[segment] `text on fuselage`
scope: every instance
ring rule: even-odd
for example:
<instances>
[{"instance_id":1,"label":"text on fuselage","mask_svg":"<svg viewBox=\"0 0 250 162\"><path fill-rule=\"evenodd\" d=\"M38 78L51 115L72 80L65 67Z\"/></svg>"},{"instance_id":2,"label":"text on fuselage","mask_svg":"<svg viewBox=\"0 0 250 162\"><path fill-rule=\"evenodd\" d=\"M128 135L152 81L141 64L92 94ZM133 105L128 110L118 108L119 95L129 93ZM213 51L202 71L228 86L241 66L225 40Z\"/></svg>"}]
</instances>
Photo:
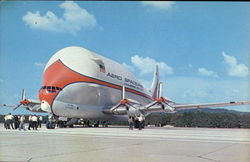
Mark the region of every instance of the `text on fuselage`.
<instances>
[{"instance_id":1,"label":"text on fuselage","mask_svg":"<svg viewBox=\"0 0 250 162\"><path fill-rule=\"evenodd\" d=\"M130 79L126 78L126 76L123 80L123 77L119 75L111 73L107 73L107 76L112 78L115 79L122 81L122 79L125 83L125 85L135 88L140 89L142 90L143 88L143 86L139 83Z\"/></svg>"}]
</instances>

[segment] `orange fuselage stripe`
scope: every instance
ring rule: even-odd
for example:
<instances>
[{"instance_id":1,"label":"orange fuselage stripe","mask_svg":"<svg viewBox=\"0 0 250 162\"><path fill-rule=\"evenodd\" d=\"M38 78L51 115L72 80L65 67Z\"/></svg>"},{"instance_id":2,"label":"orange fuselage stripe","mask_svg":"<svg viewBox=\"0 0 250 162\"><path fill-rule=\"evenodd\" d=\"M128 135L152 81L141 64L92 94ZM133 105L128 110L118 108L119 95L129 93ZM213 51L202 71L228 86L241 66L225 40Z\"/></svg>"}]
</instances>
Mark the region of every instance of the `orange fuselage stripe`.
<instances>
[{"instance_id":1,"label":"orange fuselage stripe","mask_svg":"<svg viewBox=\"0 0 250 162\"><path fill-rule=\"evenodd\" d=\"M44 73L43 84L43 86L51 86L63 88L68 85L74 83L78 82L82 82L93 83L117 89L122 89L122 86L121 86L103 81L89 77L85 76L74 71L65 65L59 60L54 63L48 67ZM47 101L51 106L53 102L59 91L57 91L54 93L48 93L46 89L41 89L39 92L39 97L40 101L43 100ZM132 89L126 88L126 91L151 99L151 97L141 92Z\"/></svg>"}]
</instances>

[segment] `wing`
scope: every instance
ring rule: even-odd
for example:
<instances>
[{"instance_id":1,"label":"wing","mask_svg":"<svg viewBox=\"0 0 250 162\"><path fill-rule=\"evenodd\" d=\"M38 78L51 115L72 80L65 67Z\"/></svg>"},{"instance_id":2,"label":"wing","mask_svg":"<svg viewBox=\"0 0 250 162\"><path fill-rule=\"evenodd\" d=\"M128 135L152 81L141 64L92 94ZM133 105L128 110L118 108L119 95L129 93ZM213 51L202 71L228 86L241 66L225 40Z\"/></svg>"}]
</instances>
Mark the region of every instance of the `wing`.
<instances>
[{"instance_id":1,"label":"wing","mask_svg":"<svg viewBox=\"0 0 250 162\"><path fill-rule=\"evenodd\" d=\"M4 104L0 104L0 107L8 107L13 108L17 106L18 105L14 105Z\"/></svg>"},{"instance_id":2,"label":"wing","mask_svg":"<svg viewBox=\"0 0 250 162\"><path fill-rule=\"evenodd\" d=\"M171 105L171 108L172 106L175 110L176 111L186 109L197 109L204 108L219 107L230 106L243 105L250 104L250 101L243 101L237 102L233 101L231 102L217 103L213 103L197 104L179 104Z\"/></svg>"},{"instance_id":3,"label":"wing","mask_svg":"<svg viewBox=\"0 0 250 162\"><path fill-rule=\"evenodd\" d=\"M250 101L237 101L239 102L233 101L229 102L217 103L213 103L195 104L178 104L169 102L163 98L162 98L155 101L145 106L145 108L141 110L145 112L170 112L168 113L175 112L180 110L189 109L199 109L206 108L219 107L232 106L241 105L245 105L250 104Z\"/></svg>"},{"instance_id":4,"label":"wing","mask_svg":"<svg viewBox=\"0 0 250 162\"><path fill-rule=\"evenodd\" d=\"M25 108L30 111L37 112L45 112L41 110L41 104L39 100L31 99L26 99L25 95L26 93L25 89L23 89L22 92L22 96L20 101L18 105L1 104L0 105L2 107L9 107L14 109L12 110L16 110L19 107Z\"/></svg>"},{"instance_id":5,"label":"wing","mask_svg":"<svg viewBox=\"0 0 250 162\"><path fill-rule=\"evenodd\" d=\"M14 110L15 110L19 107L21 108L25 108L30 111L35 112L45 112L41 110L41 105L39 100L29 99L25 99L19 102L21 103L17 105L1 104L0 105L2 107L9 107L13 109Z\"/></svg>"},{"instance_id":6,"label":"wing","mask_svg":"<svg viewBox=\"0 0 250 162\"><path fill-rule=\"evenodd\" d=\"M237 102L233 101L231 102L215 103L195 104L178 104L171 102L170 102L162 97L147 105L143 106L137 102L133 100L129 99L121 100L121 102L111 108L104 111L106 113L120 115L124 115L130 113L141 113L145 114L155 112L159 112L172 113L180 110L189 109L199 109L204 108L219 107L230 106L243 105L250 104L250 101L241 101Z\"/></svg>"},{"instance_id":7,"label":"wing","mask_svg":"<svg viewBox=\"0 0 250 162\"><path fill-rule=\"evenodd\" d=\"M153 112L161 112L172 113L180 110L187 109L199 109L204 108L219 107L230 106L243 105L250 104L250 101L235 101L219 103L215 103L195 104L178 104L167 98L163 97L163 84L161 81L159 84L158 94L159 98L157 98L152 102L146 105L143 105L137 101L130 99L126 98L125 93L125 86L122 87L122 100L114 106L109 109L105 109L103 112L108 114L112 114L123 115L128 114L129 116L133 115L135 116L139 114L147 114Z\"/></svg>"}]
</instances>

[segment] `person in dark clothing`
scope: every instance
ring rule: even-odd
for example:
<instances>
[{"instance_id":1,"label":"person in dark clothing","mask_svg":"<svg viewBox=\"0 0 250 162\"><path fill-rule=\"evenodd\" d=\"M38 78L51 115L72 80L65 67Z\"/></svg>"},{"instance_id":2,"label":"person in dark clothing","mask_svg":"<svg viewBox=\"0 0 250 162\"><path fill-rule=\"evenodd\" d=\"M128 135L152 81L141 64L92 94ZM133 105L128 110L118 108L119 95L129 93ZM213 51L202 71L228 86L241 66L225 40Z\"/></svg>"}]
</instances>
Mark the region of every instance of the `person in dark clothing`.
<instances>
[{"instance_id":1,"label":"person in dark clothing","mask_svg":"<svg viewBox=\"0 0 250 162\"><path fill-rule=\"evenodd\" d=\"M14 129L18 129L19 127L19 120L17 115L14 115L13 121L14 125Z\"/></svg>"},{"instance_id":2,"label":"person in dark clothing","mask_svg":"<svg viewBox=\"0 0 250 162\"><path fill-rule=\"evenodd\" d=\"M129 130L133 130L133 119L130 115L128 119L129 126Z\"/></svg>"},{"instance_id":3,"label":"person in dark clothing","mask_svg":"<svg viewBox=\"0 0 250 162\"><path fill-rule=\"evenodd\" d=\"M42 126L43 117L42 116L38 116L38 127L41 128Z\"/></svg>"},{"instance_id":4,"label":"person in dark clothing","mask_svg":"<svg viewBox=\"0 0 250 162\"><path fill-rule=\"evenodd\" d=\"M4 118L4 128L7 129L8 129L7 119L7 115L5 115Z\"/></svg>"},{"instance_id":5,"label":"person in dark clothing","mask_svg":"<svg viewBox=\"0 0 250 162\"><path fill-rule=\"evenodd\" d=\"M30 115L28 119L29 124L28 129L29 131L31 127L32 128L33 128L32 117L32 115Z\"/></svg>"}]
</instances>

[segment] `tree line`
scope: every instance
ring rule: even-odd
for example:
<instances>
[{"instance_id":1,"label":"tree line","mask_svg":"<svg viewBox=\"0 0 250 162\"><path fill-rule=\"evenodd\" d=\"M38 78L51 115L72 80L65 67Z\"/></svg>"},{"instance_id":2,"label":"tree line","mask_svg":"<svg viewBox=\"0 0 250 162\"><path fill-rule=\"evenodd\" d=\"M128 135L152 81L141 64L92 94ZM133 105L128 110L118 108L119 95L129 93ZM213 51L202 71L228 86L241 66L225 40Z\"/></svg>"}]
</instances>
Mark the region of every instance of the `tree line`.
<instances>
[{"instance_id":1,"label":"tree line","mask_svg":"<svg viewBox=\"0 0 250 162\"><path fill-rule=\"evenodd\" d=\"M185 112L180 114L178 113L173 114L157 113L153 113L147 116L146 120L146 124L153 125L163 126L166 125L171 125L177 127L196 127L217 128L250 128L250 115L249 113L239 114L227 112L218 112L214 113L208 112L198 111L196 112Z\"/></svg>"}]
</instances>

